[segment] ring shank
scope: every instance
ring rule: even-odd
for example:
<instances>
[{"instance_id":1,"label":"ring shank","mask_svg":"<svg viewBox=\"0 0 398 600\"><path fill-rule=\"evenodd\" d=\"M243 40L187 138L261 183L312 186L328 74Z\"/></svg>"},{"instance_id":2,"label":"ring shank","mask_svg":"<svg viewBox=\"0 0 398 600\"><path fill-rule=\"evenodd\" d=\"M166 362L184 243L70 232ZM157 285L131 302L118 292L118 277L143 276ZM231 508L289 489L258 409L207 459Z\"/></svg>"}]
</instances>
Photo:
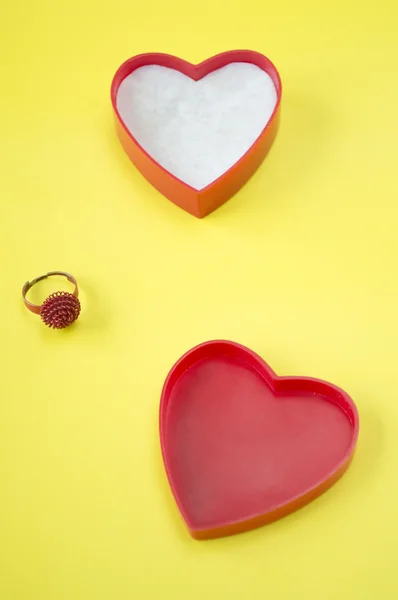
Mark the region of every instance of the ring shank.
<instances>
[{"instance_id":1,"label":"ring shank","mask_svg":"<svg viewBox=\"0 0 398 600\"><path fill-rule=\"evenodd\" d=\"M58 271L53 271L46 274L25 283L22 289L22 294L23 300L27 309L36 314L40 314L41 306L33 304L27 300L26 296L29 290L38 282L53 276L63 276L70 282L74 285L73 295L77 298L79 293L76 279L70 274L66 272Z\"/></svg>"}]
</instances>

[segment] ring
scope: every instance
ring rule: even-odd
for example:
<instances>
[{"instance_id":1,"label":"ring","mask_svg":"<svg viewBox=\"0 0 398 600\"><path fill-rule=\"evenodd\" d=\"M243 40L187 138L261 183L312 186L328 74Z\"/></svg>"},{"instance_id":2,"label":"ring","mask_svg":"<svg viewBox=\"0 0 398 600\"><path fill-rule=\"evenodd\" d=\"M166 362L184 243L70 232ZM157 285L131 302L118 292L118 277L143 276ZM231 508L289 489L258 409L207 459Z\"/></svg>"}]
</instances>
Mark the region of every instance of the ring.
<instances>
[{"instance_id":1,"label":"ring","mask_svg":"<svg viewBox=\"0 0 398 600\"><path fill-rule=\"evenodd\" d=\"M78 286L75 278L71 275L65 272L57 271L53 271L25 283L22 290L22 295L26 308L35 314L39 314L43 322L51 328L60 329L67 327L76 321L80 314L81 306L78 296ZM27 300L26 296L29 290L38 282L52 276L63 276L74 285L74 289L73 293L62 291L55 292L48 297L41 306L33 304Z\"/></svg>"}]
</instances>

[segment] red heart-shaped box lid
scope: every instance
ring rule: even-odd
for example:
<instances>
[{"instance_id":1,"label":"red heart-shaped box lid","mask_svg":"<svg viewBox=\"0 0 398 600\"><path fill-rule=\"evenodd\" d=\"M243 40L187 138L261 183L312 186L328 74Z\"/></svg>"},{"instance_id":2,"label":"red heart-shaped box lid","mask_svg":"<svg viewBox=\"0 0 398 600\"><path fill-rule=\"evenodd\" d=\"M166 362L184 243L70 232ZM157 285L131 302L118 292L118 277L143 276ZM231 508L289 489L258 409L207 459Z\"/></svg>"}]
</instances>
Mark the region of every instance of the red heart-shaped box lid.
<instances>
[{"instance_id":1,"label":"red heart-shaped box lid","mask_svg":"<svg viewBox=\"0 0 398 600\"><path fill-rule=\"evenodd\" d=\"M130 58L121 65L114 76L111 87L111 98L115 120L116 133L125 151L135 166L156 189L175 204L195 216L201 218L207 215L223 204L243 186L260 165L272 145L278 129L282 88L280 77L277 70L270 60L258 52L247 50L235 50L219 54L197 65L192 64L180 58L171 55L159 53L147 53ZM253 64L267 73L275 85L277 100L273 113L259 136L241 158L219 177L201 190L196 189L179 179L160 165L138 142L124 122L117 107L117 94L122 81L138 68L151 65L156 65L176 70L196 81L217 70L236 62Z\"/></svg>"},{"instance_id":2,"label":"red heart-shaped box lid","mask_svg":"<svg viewBox=\"0 0 398 600\"><path fill-rule=\"evenodd\" d=\"M173 366L164 384L160 406L160 436L164 464L175 500L192 536L198 539L214 538L241 532L269 523L296 510L324 492L341 477L350 463L358 437L359 423L357 410L351 398L342 389L318 379L299 377L280 377L254 352L236 343L227 341L210 341L193 348Z\"/></svg>"}]
</instances>

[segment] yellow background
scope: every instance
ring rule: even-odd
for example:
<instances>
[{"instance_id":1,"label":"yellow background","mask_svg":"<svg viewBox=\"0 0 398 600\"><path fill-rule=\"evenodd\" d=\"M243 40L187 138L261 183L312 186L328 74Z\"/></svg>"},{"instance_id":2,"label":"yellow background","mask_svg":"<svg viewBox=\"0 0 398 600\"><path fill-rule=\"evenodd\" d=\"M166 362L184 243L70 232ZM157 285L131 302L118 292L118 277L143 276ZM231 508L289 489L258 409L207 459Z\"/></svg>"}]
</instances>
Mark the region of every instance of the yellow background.
<instances>
[{"instance_id":1,"label":"yellow background","mask_svg":"<svg viewBox=\"0 0 398 600\"><path fill-rule=\"evenodd\" d=\"M314 599L389 600L398 598L397 552L398 486L398 242L397 238L398 194L397 139L398 127L398 9L395 1L355 2L220 0L186 3L181 0L112 1L76 0L3 1L1 15L0 335L1 339L0 424L0 591L1 600L114 600L168 598L175 600ZM171 365L184 351L204 340L221 337L239 341L261 354L279 374L310 375L330 380L351 393L361 415L361 434L355 461L345 477L319 500L284 520L242 536L205 543L192 541L181 522L167 485L160 456L157 426L158 404L162 383ZM114 135L109 93L112 76L122 60L143 51L164 51L198 62L218 52L235 48L250 48L267 54L278 67L284 84L282 123L275 145L260 170L237 196L204 220L196 220L159 195L130 164ZM19 294L23 282L51 269L67 269L79 279L83 309L77 326L63 332L49 331L23 307ZM32 298L42 300L58 281L38 287Z\"/></svg>"}]
</instances>

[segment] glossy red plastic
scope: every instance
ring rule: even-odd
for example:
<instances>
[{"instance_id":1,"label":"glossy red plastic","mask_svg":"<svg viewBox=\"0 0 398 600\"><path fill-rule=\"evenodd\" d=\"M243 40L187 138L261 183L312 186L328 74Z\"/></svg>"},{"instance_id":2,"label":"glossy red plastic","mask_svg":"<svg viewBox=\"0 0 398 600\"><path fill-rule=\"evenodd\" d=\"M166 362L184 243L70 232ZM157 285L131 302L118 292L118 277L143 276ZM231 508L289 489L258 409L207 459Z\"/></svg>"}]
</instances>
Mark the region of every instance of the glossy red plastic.
<instances>
[{"instance_id":1,"label":"glossy red plastic","mask_svg":"<svg viewBox=\"0 0 398 600\"><path fill-rule=\"evenodd\" d=\"M195 216L201 218L207 215L223 204L243 186L260 165L272 144L278 129L282 88L280 77L275 67L268 58L256 52L247 50L236 50L217 55L197 65L192 64L180 58L166 54L152 53L139 55L129 59L120 66L113 79L111 89L111 99L114 112L117 135L125 151L135 166L156 189L175 204ZM244 62L254 64L266 72L273 80L277 93L277 103L270 119L260 135L246 153L229 169L212 183L199 191L180 180L165 169L145 151L125 125L117 108L116 103L117 92L122 81L135 70L143 66L154 64L175 69L196 81L233 62Z\"/></svg>"},{"instance_id":2,"label":"glossy red plastic","mask_svg":"<svg viewBox=\"0 0 398 600\"><path fill-rule=\"evenodd\" d=\"M209 341L188 351L172 368L164 384L160 406L160 440L165 468L175 500L192 536L197 539L215 538L245 531L274 521L298 509L324 492L340 478L349 466L357 441L359 429L358 412L352 399L341 389L329 383L313 378L277 376L263 359L244 346L228 341Z\"/></svg>"}]
</instances>

